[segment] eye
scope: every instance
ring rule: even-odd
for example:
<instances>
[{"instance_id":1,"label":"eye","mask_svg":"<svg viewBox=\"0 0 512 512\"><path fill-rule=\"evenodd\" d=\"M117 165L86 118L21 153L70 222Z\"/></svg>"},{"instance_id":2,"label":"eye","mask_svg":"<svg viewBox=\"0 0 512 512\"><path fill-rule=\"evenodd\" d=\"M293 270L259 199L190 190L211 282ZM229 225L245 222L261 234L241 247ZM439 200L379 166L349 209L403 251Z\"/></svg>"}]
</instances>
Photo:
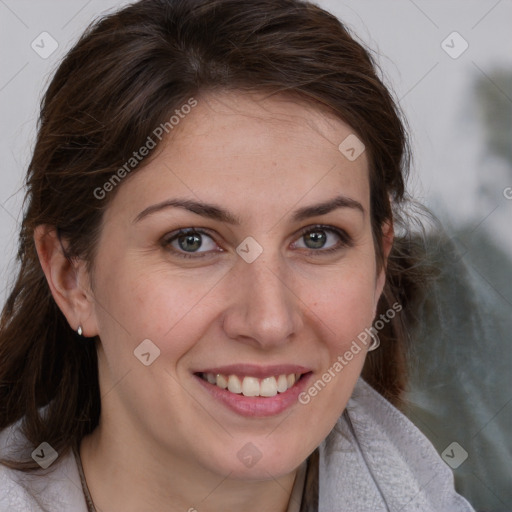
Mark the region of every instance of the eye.
<instances>
[{"instance_id":1,"label":"eye","mask_svg":"<svg viewBox=\"0 0 512 512\"><path fill-rule=\"evenodd\" d=\"M173 233L172 233L163 240L163 245L179 256L187 258L195 257L194 254L199 254L201 255L196 257L203 257L205 253L213 251L220 252L217 245L214 241L212 237L202 230L194 228L185 228Z\"/></svg>"},{"instance_id":2,"label":"eye","mask_svg":"<svg viewBox=\"0 0 512 512\"><path fill-rule=\"evenodd\" d=\"M199 258L223 251L215 242L211 235L201 229L193 228L183 228L171 233L162 240L162 245L177 256L185 258ZM343 249L352 245L352 240L346 232L337 228L330 226L318 225L308 227L302 230L300 238L293 245L294 248L304 249L310 253L318 255L338 251Z\"/></svg>"},{"instance_id":3,"label":"eye","mask_svg":"<svg viewBox=\"0 0 512 512\"><path fill-rule=\"evenodd\" d=\"M329 226L317 225L319 226L308 227L302 230L299 241L293 244L295 248L307 249L311 253L328 253L337 251L352 245L352 240L348 234L342 230Z\"/></svg>"}]
</instances>

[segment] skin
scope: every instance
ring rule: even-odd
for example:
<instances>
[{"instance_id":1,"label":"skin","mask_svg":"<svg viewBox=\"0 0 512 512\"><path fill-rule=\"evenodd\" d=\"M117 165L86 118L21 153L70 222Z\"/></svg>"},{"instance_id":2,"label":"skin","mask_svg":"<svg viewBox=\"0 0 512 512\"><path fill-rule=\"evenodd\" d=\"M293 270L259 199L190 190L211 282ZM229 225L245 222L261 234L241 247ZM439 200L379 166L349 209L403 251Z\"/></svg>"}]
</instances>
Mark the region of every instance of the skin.
<instances>
[{"instance_id":1,"label":"skin","mask_svg":"<svg viewBox=\"0 0 512 512\"><path fill-rule=\"evenodd\" d=\"M352 163L341 154L337 146L354 131L341 121L316 108L285 97L230 93L198 97L198 105L182 120L148 165L123 180L105 214L92 276L88 274L83 261L66 262L52 227L40 225L34 234L38 253L54 298L74 330L81 324L85 336L100 335L98 350L102 409L100 425L80 446L87 483L98 511L153 511L286 510L297 469L330 432L345 407L361 371L366 353L363 349L307 406L297 403L279 415L263 418L243 418L212 399L191 374L196 369L240 363L265 365L291 363L311 368L314 383L349 347L358 334L371 325L384 284L384 269L378 273L370 224L368 162L365 152ZM240 218L240 226L210 219L181 208L166 208L133 222L142 210L175 197L212 203ZM346 207L299 221L291 220L296 209L329 200L340 194L360 203L364 211ZM180 258L177 253L188 254L176 240L166 245L162 240L180 228L207 229L195 258ZM317 223L346 231L351 241L347 246L334 231L322 231L326 246L315 246L300 232L305 227L318 234ZM236 247L250 235L264 248L262 254L250 265L236 253ZM146 338L158 347L161 355L149 366L142 365L132 351ZM245 467L236 455L247 442L256 446L263 456L252 468ZM392 244L392 227L382 226L385 258ZM325 253L326 248L337 247L337 251Z\"/></svg>"}]
</instances>

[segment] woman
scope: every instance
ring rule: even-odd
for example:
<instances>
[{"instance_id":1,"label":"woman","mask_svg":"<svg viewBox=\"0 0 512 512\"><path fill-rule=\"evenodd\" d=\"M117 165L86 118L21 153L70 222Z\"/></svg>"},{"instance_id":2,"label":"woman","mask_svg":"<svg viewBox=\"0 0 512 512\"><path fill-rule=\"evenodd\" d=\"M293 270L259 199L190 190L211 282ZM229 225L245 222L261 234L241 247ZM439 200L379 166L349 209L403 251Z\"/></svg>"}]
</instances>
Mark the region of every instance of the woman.
<instances>
[{"instance_id":1,"label":"woman","mask_svg":"<svg viewBox=\"0 0 512 512\"><path fill-rule=\"evenodd\" d=\"M453 489L453 477L431 445L397 409L406 384L406 343L423 277L408 236L394 237L401 223L408 153L404 128L390 94L379 79L369 54L335 18L312 4L291 0L142 0L93 24L61 63L43 99L37 140L27 177L27 205L20 238L18 278L4 308L0 329L0 423L1 433L0 510L153 511L288 511L473 510Z\"/></svg>"}]
</instances>

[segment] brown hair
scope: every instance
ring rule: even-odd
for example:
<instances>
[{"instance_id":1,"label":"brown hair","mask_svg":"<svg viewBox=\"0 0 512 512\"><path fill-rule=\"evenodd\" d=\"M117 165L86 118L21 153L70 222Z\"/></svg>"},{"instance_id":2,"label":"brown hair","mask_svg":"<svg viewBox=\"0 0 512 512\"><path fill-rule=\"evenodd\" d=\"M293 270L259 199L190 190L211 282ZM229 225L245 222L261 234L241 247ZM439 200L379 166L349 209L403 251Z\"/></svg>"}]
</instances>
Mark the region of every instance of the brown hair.
<instances>
[{"instance_id":1,"label":"brown hair","mask_svg":"<svg viewBox=\"0 0 512 512\"><path fill-rule=\"evenodd\" d=\"M115 189L100 200L92 192L104 184L141 147L155 128L168 120L169 115L191 98L214 90L262 91L291 94L326 108L350 125L367 147L370 165L372 226L378 263L382 265L381 228L384 221L392 219L399 227L409 157L406 133L397 106L380 78L371 53L355 40L337 18L311 3L295 0L144 0L94 22L68 53L54 75L42 101L37 140L27 174L26 206L19 242L19 273L1 315L0 326L0 430L23 417L23 432L33 447L46 440L61 456L96 427L100 413L100 397L95 342L77 337L54 301L38 259L33 239L34 229L43 223L55 227L61 239L66 241L68 258L83 258L92 270L102 215L115 195ZM378 306L378 316L398 302L404 309L380 330L381 348L368 354L362 377L396 405L406 385L406 357L407 335L422 277L412 254L410 237L396 238L388 263L386 287ZM27 461L1 461L10 467L27 470L39 467L27 456ZM147 158L131 172L138 172L147 162Z\"/></svg>"}]
</instances>

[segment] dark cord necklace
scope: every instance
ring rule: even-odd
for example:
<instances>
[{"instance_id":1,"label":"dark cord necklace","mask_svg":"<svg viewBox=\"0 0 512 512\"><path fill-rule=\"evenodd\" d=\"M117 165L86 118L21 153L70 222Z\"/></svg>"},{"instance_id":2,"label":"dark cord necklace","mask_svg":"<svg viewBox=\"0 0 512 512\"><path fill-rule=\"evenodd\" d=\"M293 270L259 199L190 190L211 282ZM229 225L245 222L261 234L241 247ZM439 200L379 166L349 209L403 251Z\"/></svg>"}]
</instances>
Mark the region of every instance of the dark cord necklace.
<instances>
[{"instance_id":1,"label":"dark cord necklace","mask_svg":"<svg viewBox=\"0 0 512 512\"><path fill-rule=\"evenodd\" d=\"M81 459L78 447L73 446L73 451L77 465L83 491L84 497L87 507L88 512L96 512L96 510L91 496L88 488L84 473Z\"/></svg>"}]
</instances>

